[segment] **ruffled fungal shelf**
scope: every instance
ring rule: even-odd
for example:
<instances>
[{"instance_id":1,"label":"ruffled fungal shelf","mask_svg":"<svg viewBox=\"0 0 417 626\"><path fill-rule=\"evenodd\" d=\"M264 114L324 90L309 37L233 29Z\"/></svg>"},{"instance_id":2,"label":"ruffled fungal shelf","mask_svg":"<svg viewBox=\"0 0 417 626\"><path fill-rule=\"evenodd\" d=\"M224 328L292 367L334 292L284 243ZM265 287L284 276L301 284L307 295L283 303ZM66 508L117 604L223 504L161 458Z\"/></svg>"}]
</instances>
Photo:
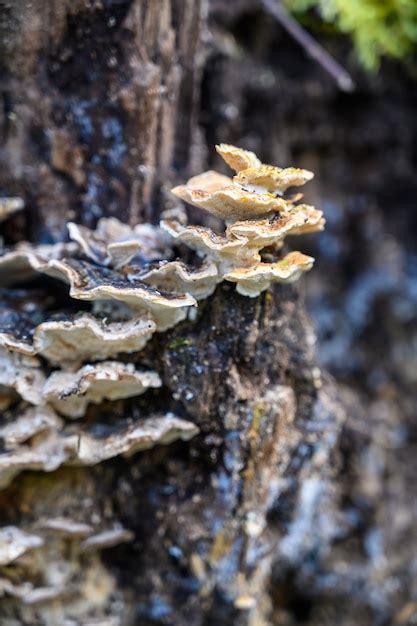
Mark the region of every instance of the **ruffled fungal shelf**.
<instances>
[{"instance_id":1,"label":"ruffled fungal shelf","mask_svg":"<svg viewBox=\"0 0 417 626\"><path fill-rule=\"evenodd\" d=\"M251 297L256 297L263 291L269 288L272 282L293 282L297 280L303 272L311 269L314 260L310 257L297 252L292 252L287 255L281 260L274 263L264 263L260 262L250 267L238 268L226 274L225 279L229 281L237 283L237 291L243 295Z\"/></svg>"},{"instance_id":2,"label":"ruffled fungal shelf","mask_svg":"<svg viewBox=\"0 0 417 626\"><path fill-rule=\"evenodd\" d=\"M45 402L50 404L60 413L66 416L74 418L82 417L85 413L88 403L98 404L105 399L113 400L141 395L149 388L161 387L161 380L156 372L145 372L137 371L132 364L106 361L93 365L87 365L75 372L64 372L60 371L52 373L43 386L42 394Z\"/></svg>"},{"instance_id":3,"label":"ruffled fungal shelf","mask_svg":"<svg viewBox=\"0 0 417 626\"><path fill-rule=\"evenodd\" d=\"M292 282L298 279L302 273L311 269L314 259L297 252L290 253L283 257L278 257L287 236L304 234L323 230L325 222L322 212L307 204L297 204L302 198L302 194L284 197L290 187L303 185L314 177L308 170L293 168L283 168L262 164L255 154L227 144L221 144L215 147L219 154L237 174L232 178L210 171L192 178L184 185L176 187L172 190L175 195L225 221L228 226L223 234L217 234L207 227L191 225L185 226L173 221L164 221L160 224L171 236L195 250L200 256L212 258L217 265L219 278L236 283L238 292L245 296L256 297L274 282ZM277 258L270 262L264 262L262 255L265 248Z\"/></svg>"},{"instance_id":4,"label":"ruffled fungal shelf","mask_svg":"<svg viewBox=\"0 0 417 626\"><path fill-rule=\"evenodd\" d=\"M57 615L55 602L59 600L61 604L71 603L71 622L86 624L82 618L87 612L87 607L97 612L100 618L89 622L106 626L114 622L106 620L104 606L108 605L115 586L114 582L99 558L100 551L135 540L135 535L116 522L111 525L94 524L65 517L56 517L40 523L34 528L22 529L16 526L7 526L0 529L0 599L11 624L16 622L16 615L22 616L24 623L28 623L25 618L25 607L35 607L37 617L42 624L50 624L63 623ZM74 571L79 571L78 577L74 577ZM74 595L78 596L77 601L73 602Z\"/></svg>"},{"instance_id":5,"label":"ruffled fungal shelf","mask_svg":"<svg viewBox=\"0 0 417 626\"><path fill-rule=\"evenodd\" d=\"M301 202L302 194L288 195L287 189L307 183L313 175L305 170L264 165L253 153L223 143L216 150L236 173L232 178L209 170L172 190L175 195L224 221L224 226L218 233L206 225L186 224L184 209L167 211L159 227L146 224L131 227L113 218L100 219L95 230L73 223L68 224L69 242L35 246L24 242L0 255L0 441L0 488L6 488L23 471L53 472L64 465L82 473L90 466L195 437L200 432L195 422L177 417L169 409L175 404L166 395L171 384L163 377L172 375L152 361L157 341L164 341L163 333L194 313L199 302L209 297L223 280L235 284L239 294L255 298L275 282L292 283L312 267L313 259L299 252L283 252L286 237L319 231L325 226L322 212ZM42 623L52 623L55 604L65 604L67 596L77 595L76 610L83 616L93 600L83 597L94 581L100 581L100 601L97 606L101 626L111 626L100 606L109 607L115 585L97 555L102 550L134 539L132 532L115 523L84 518L81 506L74 519L61 510L55 519L39 520L36 527L0 527L0 599L9 603L11 615L34 605ZM23 207L17 198L0 201L0 221ZM71 571L82 571L81 579L74 580ZM243 594L238 600L242 605L248 599ZM52 581L49 571L60 574ZM274 407L281 401L274 396ZM150 348L145 347L156 336Z\"/></svg>"},{"instance_id":6,"label":"ruffled fungal shelf","mask_svg":"<svg viewBox=\"0 0 417 626\"><path fill-rule=\"evenodd\" d=\"M32 470L50 472L65 464L86 466L93 465L118 456L130 456L139 451L149 449L157 445L167 445L177 440L187 441L199 432L195 424L177 417L171 413L144 416L139 420L114 420L107 435L105 426L100 427L101 432L98 437L94 427L90 427L82 424L68 424L49 406L44 405L27 409L18 406L15 411L8 414L9 421L0 428L0 436L4 442L4 450L0 456L0 487L6 487L21 471Z\"/></svg>"},{"instance_id":7,"label":"ruffled fungal shelf","mask_svg":"<svg viewBox=\"0 0 417 626\"><path fill-rule=\"evenodd\" d=\"M222 281L234 282L240 294L254 298L276 282L293 282L312 267L313 259L298 252L282 253L286 237L319 231L325 226L322 211L301 202L302 194L287 195L288 188L307 183L314 176L307 170L263 165L254 153L221 143L216 150L236 173L232 178L210 170L173 189L175 195L225 221L223 232L214 232L209 226L184 224L184 219L163 219L159 227L146 224L131 227L112 218L100 219L95 230L73 223L68 224L69 242L35 246L25 242L4 252L0 259L0 287L4 293L0 308L0 400L3 411L0 436L5 443L0 459L0 482L5 486L21 471L30 469L50 472L64 464L89 465L179 439L186 440L199 433L195 425L172 414L156 412L118 424L116 417L112 426L97 438L89 417L88 426L81 419L92 406L137 397L165 384L157 372L138 366L138 355L155 333L163 332L184 320L200 301L210 296ZM23 206L18 199L1 199L0 219ZM135 364L127 362L134 355Z\"/></svg>"}]
</instances>

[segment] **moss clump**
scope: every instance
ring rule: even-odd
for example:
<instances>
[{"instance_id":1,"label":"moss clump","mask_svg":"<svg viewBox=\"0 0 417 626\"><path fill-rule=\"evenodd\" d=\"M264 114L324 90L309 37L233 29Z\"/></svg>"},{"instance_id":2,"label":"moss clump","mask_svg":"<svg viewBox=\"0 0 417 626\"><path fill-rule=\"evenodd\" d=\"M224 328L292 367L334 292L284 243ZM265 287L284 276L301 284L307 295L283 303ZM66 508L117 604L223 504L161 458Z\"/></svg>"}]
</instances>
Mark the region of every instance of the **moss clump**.
<instances>
[{"instance_id":1,"label":"moss clump","mask_svg":"<svg viewBox=\"0 0 417 626\"><path fill-rule=\"evenodd\" d=\"M192 345L192 341L190 339L184 338L179 338L175 339L169 343L168 348L171 350L179 350L177 349L188 347Z\"/></svg>"},{"instance_id":2,"label":"moss clump","mask_svg":"<svg viewBox=\"0 0 417 626\"><path fill-rule=\"evenodd\" d=\"M286 5L292 12L300 14L310 9L317 8L323 20L327 23L333 24L338 30L350 36L353 40L356 52L363 65L370 70L377 70L382 57L388 57L404 59L410 56L416 48L417 40L417 0L285 0Z\"/></svg>"}]
</instances>

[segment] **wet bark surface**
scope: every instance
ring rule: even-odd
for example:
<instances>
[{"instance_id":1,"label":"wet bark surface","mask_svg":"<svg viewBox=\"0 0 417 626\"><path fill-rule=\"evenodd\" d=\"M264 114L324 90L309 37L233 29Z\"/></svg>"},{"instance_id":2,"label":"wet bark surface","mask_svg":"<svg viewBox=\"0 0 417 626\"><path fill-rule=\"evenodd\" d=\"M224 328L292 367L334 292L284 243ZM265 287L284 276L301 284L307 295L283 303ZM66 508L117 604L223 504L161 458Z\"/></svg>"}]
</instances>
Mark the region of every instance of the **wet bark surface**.
<instances>
[{"instance_id":1,"label":"wet bark surface","mask_svg":"<svg viewBox=\"0 0 417 626\"><path fill-rule=\"evenodd\" d=\"M341 462L336 474L340 521L339 536L330 542L328 554L312 553L309 560L291 570L283 588L281 571L277 568L277 623L333 624L411 623L415 614L414 564L408 548L416 543L414 517L416 498L411 477L415 471L415 404L416 338L415 247L417 228L415 219L416 169L416 84L403 68L386 64L377 76L364 75L348 54L348 42L322 37L322 44L353 73L357 87L353 94L343 94L311 59L296 45L274 21L251 2L242 1L235 10L214 1L212 18L217 44L213 49L203 82L207 112L201 117L209 141L241 139L246 147L263 152L269 162L293 163L312 169L316 173L306 197L325 210L327 221L325 233L302 243L318 260L307 282L307 303L317 329L317 354L320 364L336 377L347 408L347 419L337 448ZM288 593L291 617L282 608Z\"/></svg>"},{"instance_id":2,"label":"wet bark surface","mask_svg":"<svg viewBox=\"0 0 417 626\"><path fill-rule=\"evenodd\" d=\"M415 442L415 260L411 249L415 240L415 83L386 67L378 80L365 77L353 67L360 88L352 95L342 95L277 25L251 2L212 2L208 32L204 26L205 4L198 2L4 2L0 39L4 50L3 114L0 182L2 195L23 195L27 209L2 225L6 242L61 240L69 218L91 226L103 215L116 215L127 222L156 221L159 210L173 206L165 191L171 182L199 172L207 150L217 141L231 141L258 152L266 162L301 165L317 172L306 199L324 208L329 225L315 246L308 238L301 244L318 258L317 267L306 281L307 299L318 333L317 357L314 353L315 337L298 288L277 288L252 301L223 286L199 307L197 317L157 336L133 360L158 370L164 386L136 400L108 402L87 414L99 433L107 433L115 417L136 420L163 409L197 424L201 433L189 442L176 443L88 468L63 468L49 474L29 472L20 476L1 494L1 526L13 525L44 536L45 546L12 566L12 581L42 587L64 579L67 588L52 601L31 602L7 593L0 599L0 613L5 625L183 625L277 624L334 625L410 623L416 607L413 569ZM78 539L59 539L39 529L49 517L64 517L105 529L120 524L134 535L129 543L85 552ZM344 44L328 43L336 55L345 55ZM338 378L337 387L322 366Z\"/></svg>"},{"instance_id":3,"label":"wet bark surface","mask_svg":"<svg viewBox=\"0 0 417 626\"><path fill-rule=\"evenodd\" d=\"M100 217L113 215L132 224L157 219L163 187L169 185L174 170L179 170L184 176L193 158L198 164L200 143L196 120L199 104L198 84L202 63L202 41L201 32L205 10L205 2L168 1L146 2L98 2L83 0L74 3L63 0L27 2L2 2L2 86L3 116L1 122L2 147L0 157L2 170L1 181L4 191L23 196L31 214L28 236L36 240L59 240L64 235L66 223L70 218L92 227Z\"/></svg>"},{"instance_id":4,"label":"wet bark surface","mask_svg":"<svg viewBox=\"0 0 417 626\"><path fill-rule=\"evenodd\" d=\"M142 365L150 364L159 371L164 385L158 392L125 402L107 403L87 415L104 437L115 418L140 419L162 407L198 425L201 433L191 441L137 454L129 460L117 459L86 470L65 468L47 475L23 474L1 493L3 525L15 525L45 537L42 525L52 516L103 527L120 524L134 534L133 542L101 552L101 559L83 554L77 539L46 538L41 553L42 567L29 557L14 570L14 580L46 584L49 571L72 569L67 592L59 594L54 604L44 602L25 607L25 600L3 599L1 610L5 624L13 624L13 615L23 623L89 623L89 618L124 624L245 624L269 619L273 609L269 589L273 564L279 554L283 563L291 562L316 543L312 525L318 501L324 497L333 471L328 459L345 416L326 383L325 388L312 354L314 336L296 289L282 288L251 301L237 294L229 287L220 287L211 300L202 305L197 318L155 338L136 358ZM295 512L299 489L310 502L309 509Z\"/></svg>"}]
</instances>

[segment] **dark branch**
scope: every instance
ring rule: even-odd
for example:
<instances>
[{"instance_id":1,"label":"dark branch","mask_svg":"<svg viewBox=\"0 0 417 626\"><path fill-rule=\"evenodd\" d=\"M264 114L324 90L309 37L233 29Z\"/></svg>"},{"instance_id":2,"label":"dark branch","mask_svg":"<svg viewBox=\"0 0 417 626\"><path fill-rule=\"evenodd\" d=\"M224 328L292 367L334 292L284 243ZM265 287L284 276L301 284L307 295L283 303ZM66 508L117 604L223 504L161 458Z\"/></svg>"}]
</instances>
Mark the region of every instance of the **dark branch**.
<instances>
[{"instance_id":1,"label":"dark branch","mask_svg":"<svg viewBox=\"0 0 417 626\"><path fill-rule=\"evenodd\" d=\"M349 74L320 44L288 13L279 0L260 0L265 10L278 21L297 42L306 50L308 54L320 64L336 81L340 89L347 92L351 92L356 88L353 80Z\"/></svg>"}]
</instances>

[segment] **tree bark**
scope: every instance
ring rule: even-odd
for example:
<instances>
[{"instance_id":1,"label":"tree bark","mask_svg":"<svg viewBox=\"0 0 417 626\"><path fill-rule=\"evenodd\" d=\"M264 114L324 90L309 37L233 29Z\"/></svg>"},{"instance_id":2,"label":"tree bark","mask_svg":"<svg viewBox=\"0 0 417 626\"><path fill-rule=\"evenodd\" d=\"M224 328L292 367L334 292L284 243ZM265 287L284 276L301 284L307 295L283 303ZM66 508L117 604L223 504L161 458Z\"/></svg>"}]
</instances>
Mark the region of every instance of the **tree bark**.
<instances>
[{"instance_id":1,"label":"tree bark","mask_svg":"<svg viewBox=\"0 0 417 626\"><path fill-rule=\"evenodd\" d=\"M130 224L158 219L159 205L176 172L185 176L190 169L198 167L202 149L197 124L199 85L203 59L202 38L206 1L168 0L105 2L89 0L47 2L43 0L6 2L2 2L1 56L3 116L0 123L2 146L0 154L1 174L0 183L9 194L24 195L31 222L27 233L34 240L58 240L64 236L66 222L71 219L92 227L100 217L114 215Z\"/></svg>"},{"instance_id":2,"label":"tree bark","mask_svg":"<svg viewBox=\"0 0 417 626\"><path fill-rule=\"evenodd\" d=\"M158 411L172 412L198 426L200 434L190 441L162 446L125 458L119 457L89 468L64 467L50 473L28 472L19 476L0 494L2 526L13 526L41 538L42 543L2 570L0 615L4 626L28 625L69 626L241 625L292 624L302 614L293 580L296 571L328 547L334 537L338 506L333 479L340 460L336 446L345 417L330 381L323 378L313 356L314 336L298 287L280 287L255 299L246 299L224 284L199 309L197 316L156 337L130 362L153 367L161 376L163 387L138 400L107 402L88 414L84 424L102 434L111 431L114 419L140 420ZM197 120L208 104L200 102L207 6L205 0L35 1L3 2L1 33L4 80L0 185L4 195L25 197L26 210L7 222L3 231L8 244L27 238L36 243L64 240L70 219L91 227L103 216L116 216L125 223L156 222L161 210L174 205L165 193L173 181L199 171L207 156ZM53 517L117 534L89 544L79 529L61 537L48 524Z\"/></svg>"}]
</instances>

